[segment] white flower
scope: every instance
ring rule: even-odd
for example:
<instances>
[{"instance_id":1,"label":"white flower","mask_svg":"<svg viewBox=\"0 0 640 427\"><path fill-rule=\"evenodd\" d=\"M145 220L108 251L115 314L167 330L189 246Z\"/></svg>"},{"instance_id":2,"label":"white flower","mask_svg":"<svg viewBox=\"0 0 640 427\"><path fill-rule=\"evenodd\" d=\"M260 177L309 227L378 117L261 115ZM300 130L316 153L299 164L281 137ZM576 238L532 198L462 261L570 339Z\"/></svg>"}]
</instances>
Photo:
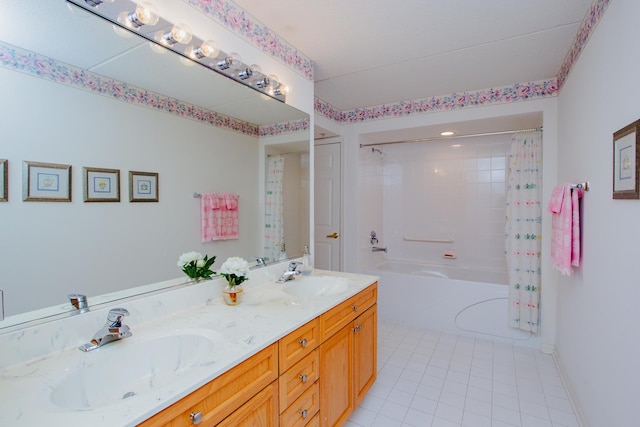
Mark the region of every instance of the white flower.
<instances>
[{"instance_id":1,"label":"white flower","mask_svg":"<svg viewBox=\"0 0 640 427\"><path fill-rule=\"evenodd\" d=\"M249 266L247 261L240 257L229 257L221 267L221 273L226 274L244 277L249 274Z\"/></svg>"},{"instance_id":2,"label":"white flower","mask_svg":"<svg viewBox=\"0 0 640 427\"><path fill-rule=\"evenodd\" d=\"M193 261L197 262L203 258L202 254L198 253L199 252L191 251L193 252L188 252L181 255L179 258L177 265L180 267L182 267L188 264Z\"/></svg>"},{"instance_id":3,"label":"white flower","mask_svg":"<svg viewBox=\"0 0 640 427\"><path fill-rule=\"evenodd\" d=\"M198 259L196 263L196 266L199 268L201 268L205 266L205 261L202 259Z\"/></svg>"}]
</instances>

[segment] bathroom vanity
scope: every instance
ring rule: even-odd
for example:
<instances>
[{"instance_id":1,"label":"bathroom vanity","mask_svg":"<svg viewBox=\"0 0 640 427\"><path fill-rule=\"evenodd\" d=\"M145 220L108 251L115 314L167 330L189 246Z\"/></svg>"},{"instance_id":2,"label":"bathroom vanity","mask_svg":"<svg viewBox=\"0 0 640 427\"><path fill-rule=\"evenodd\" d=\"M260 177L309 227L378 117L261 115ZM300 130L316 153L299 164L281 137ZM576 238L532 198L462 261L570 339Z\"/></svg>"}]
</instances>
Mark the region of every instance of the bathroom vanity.
<instances>
[{"instance_id":1,"label":"bathroom vanity","mask_svg":"<svg viewBox=\"0 0 640 427\"><path fill-rule=\"evenodd\" d=\"M52 334L50 341L63 340L65 347L27 363L10 365L11 357L6 358L0 372L0 426L32 426L46 420L52 425L139 426L334 426L343 425L376 378L377 277L322 271L279 285L273 280L284 266L272 266L252 271L242 304L235 307L224 306L220 293L222 280L206 282L120 304L132 314L126 318L134 336L87 353L79 352L72 338L63 336L78 327L76 345L90 337L91 325L103 323L107 308L60 320L61 325L40 325L37 332L29 330L0 335L0 345L36 347L34 336ZM175 312L159 315L167 305ZM202 305L192 306L201 297ZM179 301L192 308L179 307Z\"/></svg>"}]
</instances>

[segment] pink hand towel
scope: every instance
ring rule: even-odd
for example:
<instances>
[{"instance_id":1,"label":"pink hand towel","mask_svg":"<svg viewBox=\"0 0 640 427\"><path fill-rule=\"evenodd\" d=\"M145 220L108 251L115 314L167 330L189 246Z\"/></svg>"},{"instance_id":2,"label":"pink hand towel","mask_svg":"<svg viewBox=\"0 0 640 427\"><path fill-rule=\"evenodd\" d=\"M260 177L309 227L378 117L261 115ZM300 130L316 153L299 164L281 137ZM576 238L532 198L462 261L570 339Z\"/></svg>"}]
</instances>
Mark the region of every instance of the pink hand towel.
<instances>
[{"instance_id":1,"label":"pink hand towel","mask_svg":"<svg viewBox=\"0 0 640 427\"><path fill-rule=\"evenodd\" d=\"M582 196L582 190L578 189L571 190L571 183L565 183L557 186L553 189L548 209L552 214L552 226L551 257L553 265L556 268L564 275L570 275L572 266L579 267L580 259L580 235L579 212L579 203L578 199Z\"/></svg>"},{"instance_id":2,"label":"pink hand towel","mask_svg":"<svg viewBox=\"0 0 640 427\"><path fill-rule=\"evenodd\" d=\"M207 193L201 195L201 238L202 242L220 240L239 239L239 231L238 197L232 194Z\"/></svg>"}]
</instances>

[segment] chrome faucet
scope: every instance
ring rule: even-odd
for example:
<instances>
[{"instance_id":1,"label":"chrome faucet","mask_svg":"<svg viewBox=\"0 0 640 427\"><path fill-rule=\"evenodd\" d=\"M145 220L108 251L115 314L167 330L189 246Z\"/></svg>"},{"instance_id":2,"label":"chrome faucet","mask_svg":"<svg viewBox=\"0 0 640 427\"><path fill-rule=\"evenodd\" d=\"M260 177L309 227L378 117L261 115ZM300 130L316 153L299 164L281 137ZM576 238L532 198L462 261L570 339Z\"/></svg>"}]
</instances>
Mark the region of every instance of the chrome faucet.
<instances>
[{"instance_id":1,"label":"chrome faucet","mask_svg":"<svg viewBox=\"0 0 640 427\"><path fill-rule=\"evenodd\" d=\"M86 343L79 347L80 350L87 352L94 350L110 342L120 340L132 336L130 329L127 325L123 325L122 322L123 317L128 316L129 312L123 308L114 308L109 311L105 325L99 330L95 334L89 343Z\"/></svg>"},{"instance_id":2,"label":"chrome faucet","mask_svg":"<svg viewBox=\"0 0 640 427\"><path fill-rule=\"evenodd\" d=\"M256 267L263 267L267 265L265 258L261 257L254 257L254 259L256 262Z\"/></svg>"},{"instance_id":3,"label":"chrome faucet","mask_svg":"<svg viewBox=\"0 0 640 427\"><path fill-rule=\"evenodd\" d=\"M281 277L277 280L277 283L284 283L287 281L295 279L295 275L296 276L302 273L301 272L297 270L298 265L302 265L302 263L297 261L291 261L288 266L288 270L283 273Z\"/></svg>"}]
</instances>

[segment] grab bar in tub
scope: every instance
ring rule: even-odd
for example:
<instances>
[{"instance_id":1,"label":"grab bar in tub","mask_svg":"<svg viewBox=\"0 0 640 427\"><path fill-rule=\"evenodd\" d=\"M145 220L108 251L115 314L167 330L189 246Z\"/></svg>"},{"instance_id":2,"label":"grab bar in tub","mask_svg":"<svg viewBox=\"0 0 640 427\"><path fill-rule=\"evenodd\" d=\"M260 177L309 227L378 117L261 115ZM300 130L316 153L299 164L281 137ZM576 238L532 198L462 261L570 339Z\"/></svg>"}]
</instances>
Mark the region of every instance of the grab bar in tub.
<instances>
[{"instance_id":1,"label":"grab bar in tub","mask_svg":"<svg viewBox=\"0 0 640 427\"><path fill-rule=\"evenodd\" d=\"M454 238L452 237L448 239L424 239L410 238L406 236L402 238L406 241L418 242L439 243L454 243Z\"/></svg>"}]
</instances>

